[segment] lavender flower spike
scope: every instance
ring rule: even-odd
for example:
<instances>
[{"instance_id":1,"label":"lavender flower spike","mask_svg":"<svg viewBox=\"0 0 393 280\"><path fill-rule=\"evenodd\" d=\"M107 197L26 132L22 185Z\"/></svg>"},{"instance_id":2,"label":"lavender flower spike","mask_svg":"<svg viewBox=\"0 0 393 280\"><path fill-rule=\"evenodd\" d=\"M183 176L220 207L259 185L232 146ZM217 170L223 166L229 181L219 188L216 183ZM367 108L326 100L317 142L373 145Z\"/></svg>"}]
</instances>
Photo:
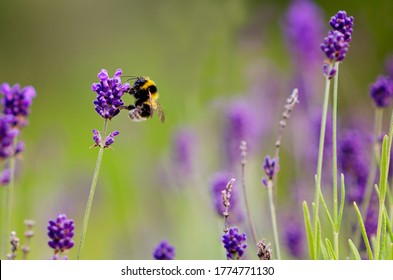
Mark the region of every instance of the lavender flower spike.
<instances>
[{"instance_id":1,"label":"lavender flower spike","mask_svg":"<svg viewBox=\"0 0 393 280\"><path fill-rule=\"evenodd\" d=\"M119 131L115 131L111 133L106 137L104 144L104 148L108 148L113 144L115 139L114 139L118 134L119 136Z\"/></svg>"},{"instance_id":2,"label":"lavender flower spike","mask_svg":"<svg viewBox=\"0 0 393 280\"><path fill-rule=\"evenodd\" d=\"M48 230L48 235L50 239L48 245L55 250L55 254L64 252L70 249L74 246L74 242L72 239L74 235L74 223L72 219L67 219L66 215L62 214L58 214L56 220L49 220L47 228Z\"/></svg>"},{"instance_id":3,"label":"lavender flower spike","mask_svg":"<svg viewBox=\"0 0 393 280\"><path fill-rule=\"evenodd\" d=\"M100 83L92 83L92 91L97 92L97 97L94 103L96 112L102 117L110 120L120 112L121 108L124 104L122 100L122 95L130 89L130 85L128 83L122 84L120 77L122 72L121 68L117 70L114 75L113 78L109 78L107 70L103 69L98 73L98 78L100 79Z\"/></svg>"},{"instance_id":4,"label":"lavender flower spike","mask_svg":"<svg viewBox=\"0 0 393 280\"><path fill-rule=\"evenodd\" d=\"M345 39L343 34L336 30L334 31L329 31L328 35L324 40L320 47L321 47L322 52L323 51L330 62L337 62L342 61L345 57L347 53L349 44L348 43Z\"/></svg>"},{"instance_id":5,"label":"lavender flower spike","mask_svg":"<svg viewBox=\"0 0 393 280\"><path fill-rule=\"evenodd\" d=\"M245 234L239 234L238 228L237 227L233 227L228 229L230 230L222 236L222 241L227 252L227 258L236 260L240 259L243 255L246 248L247 247L246 240L247 239Z\"/></svg>"},{"instance_id":6,"label":"lavender flower spike","mask_svg":"<svg viewBox=\"0 0 393 280\"><path fill-rule=\"evenodd\" d=\"M352 33L353 31L354 19L353 15L348 17L346 12L344 11L338 11L338 13L334 16L332 16L329 23L332 28L337 31L338 31L344 35L344 40L348 42L350 42Z\"/></svg>"},{"instance_id":7,"label":"lavender flower spike","mask_svg":"<svg viewBox=\"0 0 393 280\"><path fill-rule=\"evenodd\" d=\"M165 241L161 241L155 249L153 255L153 256L155 260L173 260L175 256L175 248L168 243L168 242L164 240Z\"/></svg>"},{"instance_id":8,"label":"lavender flower spike","mask_svg":"<svg viewBox=\"0 0 393 280\"><path fill-rule=\"evenodd\" d=\"M19 132L19 130L15 127L13 127L14 117L12 116L0 114L0 161L8 158L14 155L15 153L12 146L13 146L14 139L18 136Z\"/></svg>"},{"instance_id":9,"label":"lavender flower spike","mask_svg":"<svg viewBox=\"0 0 393 280\"><path fill-rule=\"evenodd\" d=\"M34 87L28 86L21 88L19 84L15 84L12 88L8 83L3 83L1 86L1 92L4 96L1 101L1 103L3 106L3 113L10 116L13 116L13 126L22 127L26 126L28 122L27 118L30 113L30 109L32 101L36 94Z\"/></svg>"},{"instance_id":10,"label":"lavender flower spike","mask_svg":"<svg viewBox=\"0 0 393 280\"><path fill-rule=\"evenodd\" d=\"M268 181L273 179L274 175L276 174L279 169L278 162L278 160L274 158L270 158L270 156L266 156L265 158L265 162L263 166L263 168L267 177L262 179L262 183L267 187L268 185Z\"/></svg>"},{"instance_id":11,"label":"lavender flower spike","mask_svg":"<svg viewBox=\"0 0 393 280\"><path fill-rule=\"evenodd\" d=\"M393 81L390 77L386 76L379 76L376 81L375 83L370 86L370 95L374 102L377 107L381 108L388 107L391 103L393 95Z\"/></svg>"}]
</instances>

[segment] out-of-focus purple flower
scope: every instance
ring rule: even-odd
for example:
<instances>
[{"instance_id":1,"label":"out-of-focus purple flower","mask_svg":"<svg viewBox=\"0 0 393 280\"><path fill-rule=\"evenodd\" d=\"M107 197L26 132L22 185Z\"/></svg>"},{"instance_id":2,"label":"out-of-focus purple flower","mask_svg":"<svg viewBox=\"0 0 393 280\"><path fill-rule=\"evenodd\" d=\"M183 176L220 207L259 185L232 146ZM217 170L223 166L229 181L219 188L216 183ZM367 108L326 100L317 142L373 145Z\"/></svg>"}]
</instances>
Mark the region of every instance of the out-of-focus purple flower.
<instances>
[{"instance_id":1,"label":"out-of-focus purple flower","mask_svg":"<svg viewBox=\"0 0 393 280\"><path fill-rule=\"evenodd\" d=\"M347 15L346 11L338 11L338 13L334 16L332 16L329 23L332 28L337 31L338 31L344 35L344 39L348 42L350 42L352 33L353 32L354 18L353 16L347 16Z\"/></svg>"},{"instance_id":2,"label":"out-of-focus purple flower","mask_svg":"<svg viewBox=\"0 0 393 280\"><path fill-rule=\"evenodd\" d=\"M375 192L373 192L369 206L367 210L365 221L364 223L368 237L371 239L371 237L376 235L378 226L378 222L379 204L378 197Z\"/></svg>"},{"instance_id":3,"label":"out-of-focus purple flower","mask_svg":"<svg viewBox=\"0 0 393 280\"><path fill-rule=\"evenodd\" d=\"M98 146L99 148L101 145L102 139L101 135L99 131L95 129L93 129L93 136L92 138L95 144L92 146L94 147Z\"/></svg>"},{"instance_id":4,"label":"out-of-focus purple flower","mask_svg":"<svg viewBox=\"0 0 393 280\"><path fill-rule=\"evenodd\" d=\"M194 134L191 130L187 129L181 129L176 132L173 139L173 158L177 174L179 175L186 176L191 174L193 168L192 164L193 160L193 151L195 147L196 143L196 138Z\"/></svg>"},{"instance_id":5,"label":"out-of-focus purple flower","mask_svg":"<svg viewBox=\"0 0 393 280\"><path fill-rule=\"evenodd\" d=\"M92 83L92 91L97 92L97 97L94 101L95 109L98 114L102 117L106 119L111 119L119 113L124 103L122 99L123 94L130 89L130 85L128 83L122 84L120 79L122 72L121 68L117 70L114 75L113 78L109 78L107 70L103 69L98 73L98 78L100 79L100 83Z\"/></svg>"},{"instance_id":6,"label":"out-of-focus purple flower","mask_svg":"<svg viewBox=\"0 0 393 280\"><path fill-rule=\"evenodd\" d=\"M104 144L104 148L109 148L114 142L116 136L119 135L119 131L115 131L111 133L106 137Z\"/></svg>"},{"instance_id":7,"label":"out-of-focus purple flower","mask_svg":"<svg viewBox=\"0 0 393 280\"><path fill-rule=\"evenodd\" d=\"M162 240L155 249L153 253L153 256L155 260L174 260L175 256L175 248L169 244L166 240Z\"/></svg>"},{"instance_id":8,"label":"out-of-focus purple flower","mask_svg":"<svg viewBox=\"0 0 393 280\"><path fill-rule=\"evenodd\" d=\"M267 187L268 185L268 181L273 179L274 175L278 172L279 168L278 161L276 158L270 158L270 156L266 156L265 159L263 166L263 168L266 176L267 177L262 179L262 183Z\"/></svg>"},{"instance_id":9,"label":"out-of-focus purple flower","mask_svg":"<svg viewBox=\"0 0 393 280\"><path fill-rule=\"evenodd\" d=\"M302 224L293 219L290 219L285 223L284 228L284 238L285 244L288 250L288 251L293 257L300 258L303 256L304 252L304 248L305 236Z\"/></svg>"},{"instance_id":10,"label":"out-of-focus purple flower","mask_svg":"<svg viewBox=\"0 0 393 280\"><path fill-rule=\"evenodd\" d=\"M4 160L14 155L15 153L13 149L13 144L15 137L17 137L19 133L19 130L15 127L13 127L13 123L14 117L12 116L0 114L0 160Z\"/></svg>"},{"instance_id":11,"label":"out-of-focus purple flower","mask_svg":"<svg viewBox=\"0 0 393 280\"><path fill-rule=\"evenodd\" d=\"M393 95L393 81L390 77L386 76L379 76L376 81L375 83L370 86L370 95L374 102L377 107L381 108L389 106L391 103Z\"/></svg>"},{"instance_id":12,"label":"out-of-focus purple flower","mask_svg":"<svg viewBox=\"0 0 393 280\"><path fill-rule=\"evenodd\" d=\"M26 126L28 122L27 118L30 113L30 108L32 104L32 101L36 94L34 87L28 86L21 88L19 84L16 84L11 87L8 83L3 83L1 86L1 93L5 96L1 99L1 103L3 106L3 113L7 115L13 116L13 126L22 127Z\"/></svg>"},{"instance_id":13,"label":"out-of-focus purple flower","mask_svg":"<svg viewBox=\"0 0 393 280\"><path fill-rule=\"evenodd\" d=\"M296 65L315 62L317 61L321 61L318 45L322 36L323 24L323 17L320 9L313 1L305 0L294 0L291 4L286 14L284 29L284 31L288 40L288 46L294 57Z\"/></svg>"},{"instance_id":14,"label":"out-of-focus purple flower","mask_svg":"<svg viewBox=\"0 0 393 280\"><path fill-rule=\"evenodd\" d=\"M342 61L345 57L347 53L349 44L348 43L345 39L343 34L340 32L335 30L333 31L329 31L328 35L320 46L322 51L323 51L328 59L332 62L337 62Z\"/></svg>"},{"instance_id":15,"label":"out-of-focus purple flower","mask_svg":"<svg viewBox=\"0 0 393 280\"><path fill-rule=\"evenodd\" d=\"M11 175L10 169L6 168L7 169L3 169L0 173L0 186L3 186L8 185L10 181Z\"/></svg>"},{"instance_id":16,"label":"out-of-focus purple flower","mask_svg":"<svg viewBox=\"0 0 393 280\"><path fill-rule=\"evenodd\" d=\"M17 155L21 153L25 150L25 145L23 141L18 141L15 148L15 155Z\"/></svg>"},{"instance_id":17,"label":"out-of-focus purple flower","mask_svg":"<svg viewBox=\"0 0 393 280\"><path fill-rule=\"evenodd\" d=\"M240 163L241 156L239 148L241 141L246 141L250 152L252 152L255 148L257 140L260 134L260 130L257 121L257 115L253 105L243 100L236 100L228 106L228 110L225 117L226 123L224 127L224 143L225 153L228 165L231 170L233 166Z\"/></svg>"},{"instance_id":18,"label":"out-of-focus purple flower","mask_svg":"<svg viewBox=\"0 0 393 280\"><path fill-rule=\"evenodd\" d=\"M47 228L48 230L48 235L50 239L48 245L55 250L55 254L66 251L70 249L74 246L74 242L72 239L74 235L74 224L73 220L67 218L65 214L58 214L56 220L49 220Z\"/></svg>"},{"instance_id":19,"label":"out-of-focus purple flower","mask_svg":"<svg viewBox=\"0 0 393 280\"><path fill-rule=\"evenodd\" d=\"M359 205L363 201L365 189L367 184L368 171L368 164L364 146L364 136L357 130L347 130L339 140L338 147L338 162L345 177L346 189L346 199L350 202L356 201Z\"/></svg>"},{"instance_id":20,"label":"out-of-focus purple flower","mask_svg":"<svg viewBox=\"0 0 393 280\"><path fill-rule=\"evenodd\" d=\"M227 252L227 258L230 259L237 260L241 258L242 257L247 246L246 241L246 234L239 234L238 228L236 227L231 227L233 228L229 228L228 232L223 235L222 237L222 241Z\"/></svg>"}]
</instances>

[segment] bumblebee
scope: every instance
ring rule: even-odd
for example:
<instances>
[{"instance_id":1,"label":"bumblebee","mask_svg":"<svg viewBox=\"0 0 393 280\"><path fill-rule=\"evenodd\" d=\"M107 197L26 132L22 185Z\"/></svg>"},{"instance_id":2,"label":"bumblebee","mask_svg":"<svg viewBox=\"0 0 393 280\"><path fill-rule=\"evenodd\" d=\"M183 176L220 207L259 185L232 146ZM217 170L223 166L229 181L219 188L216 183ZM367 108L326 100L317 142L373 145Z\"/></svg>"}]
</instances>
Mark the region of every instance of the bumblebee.
<instances>
[{"instance_id":1,"label":"bumblebee","mask_svg":"<svg viewBox=\"0 0 393 280\"><path fill-rule=\"evenodd\" d=\"M163 124L165 121L165 117L162 109L158 101L159 95L156 84L150 78L146 77L135 77L135 81L133 86L129 89L129 94L134 96L135 100L134 104L125 107L129 112L129 117L134 121L139 122L147 120L148 117L153 117L155 111L157 111L159 119Z\"/></svg>"}]
</instances>

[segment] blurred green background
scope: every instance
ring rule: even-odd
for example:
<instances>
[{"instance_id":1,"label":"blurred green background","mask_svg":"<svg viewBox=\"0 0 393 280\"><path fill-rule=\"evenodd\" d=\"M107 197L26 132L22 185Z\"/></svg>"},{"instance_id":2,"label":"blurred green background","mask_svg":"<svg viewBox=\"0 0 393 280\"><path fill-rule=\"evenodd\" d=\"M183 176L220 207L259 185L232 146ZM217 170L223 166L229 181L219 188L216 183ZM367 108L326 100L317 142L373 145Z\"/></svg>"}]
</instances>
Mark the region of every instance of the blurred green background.
<instances>
[{"instance_id":1,"label":"blurred green background","mask_svg":"<svg viewBox=\"0 0 393 280\"><path fill-rule=\"evenodd\" d=\"M249 71L257 61L264 72L273 69L282 78L280 90L276 93L282 101L290 92L289 78L294 71L282 29L283 18L290 1L183 1L179 0L161 1L100 1L86 0L52 1L46 0L24 1L0 1L0 81L34 86L38 95L34 101L29 125L23 130L22 137L27 147L22 159L17 162L14 227L20 236L24 230L23 220L27 218L36 220L35 235L32 241L30 259L50 259L53 253L47 245L46 224L59 213L64 213L76 223L75 248L69 252L70 259L75 259L82 221L98 149L88 149L92 144L92 129L101 129L104 121L96 114L92 103L96 95L91 90L91 84L98 81L97 74L103 67L112 75L117 68L123 69L123 74L150 76L157 84L161 95L160 102L166 114L166 122L163 126L156 118L143 123L132 123L124 111L110 122L109 131L120 130L113 149L105 151L89 225L84 253L85 259L150 259L153 250L160 240L165 239L175 246L177 259L223 259L225 255L220 243L222 220L215 215L209 195L209 181L212 174L221 168L222 154L220 150L222 138L219 134L225 109L214 102L245 95L250 89ZM315 1L323 9L327 32L329 17L342 8L355 17L355 29L348 56L341 68L339 109L342 117L352 117L359 112L371 122L373 109L368 97L368 87L384 69L384 61L393 50L393 1ZM253 213L261 237L272 240L266 195L261 186L263 156L272 151L276 134L272 134L261 145L262 153L250 159L248 177ZM183 127L192 128L198 137L195 162L197 172L179 184L171 169L173 133ZM285 207L286 193L278 191L280 207ZM290 173L280 172L282 182L291 181L285 175ZM283 107L283 103L273 118L279 120ZM311 178L316 170L308 170L307 176ZM125 95L124 100L131 103L133 98ZM276 121L272 126L272 132L279 126ZM316 98L320 104L323 92ZM283 141L291 139L286 133ZM268 84L268 79L260 77Z\"/></svg>"}]
</instances>

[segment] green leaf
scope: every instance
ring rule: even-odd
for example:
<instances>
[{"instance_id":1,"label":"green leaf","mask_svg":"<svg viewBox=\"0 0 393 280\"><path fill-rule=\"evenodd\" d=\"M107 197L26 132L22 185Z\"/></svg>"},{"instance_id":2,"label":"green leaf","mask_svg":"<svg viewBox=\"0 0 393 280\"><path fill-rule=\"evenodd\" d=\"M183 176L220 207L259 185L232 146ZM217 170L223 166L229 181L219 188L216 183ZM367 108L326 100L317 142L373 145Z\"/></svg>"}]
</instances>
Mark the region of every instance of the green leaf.
<instances>
[{"instance_id":1,"label":"green leaf","mask_svg":"<svg viewBox=\"0 0 393 280\"><path fill-rule=\"evenodd\" d=\"M379 246L379 251L377 257L379 260L383 259L384 251L386 249L385 247L387 243L386 240L387 235L386 232L386 221L385 216L383 216L382 223L381 241L380 248Z\"/></svg>"},{"instance_id":2,"label":"green leaf","mask_svg":"<svg viewBox=\"0 0 393 280\"><path fill-rule=\"evenodd\" d=\"M311 223L310 215L306 200L303 203L303 213L305 225L306 235L307 235L307 239L309 250L310 258L312 259L316 259L314 255L314 241Z\"/></svg>"},{"instance_id":3,"label":"green leaf","mask_svg":"<svg viewBox=\"0 0 393 280\"><path fill-rule=\"evenodd\" d=\"M321 227L320 221L318 217L317 218L317 240L316 245L317 243L317 248L315 248L316 254L315 256L317 260L319 258L320 246L322 238Z\"/></svg>"},{"instance_id":4,"label":"green leaf","mask_svg":"<svg viewBox=\"0 0 393 280\"><path fill-rule=\"evenodd\" d=\"M374 260L373 255L368 237L366 231L362 217L359 209L356 203L357 202L353 202L354 207L357 214L358 220L361 230L361 232L364 242L366 246L368 257L370 260Z\"/></svg>"},{"instance_id":5,"label":"green leaf","mask_svg":"<svg viewBox=\"0 0 393 280\"><path fill-rule=\"evenodd\" d=\"M325 246L323 242L321 240L320 245L322 256L324 260L328 260L330 259Z\"/></svg>"},{"instance_id":6,"label":"green leaf","mask_svg":"<svg viewBox=\"0 0 393 280\"><path fill-rule=\"evenodd\" d=\"M337 258L332 245L329 239L327 237L325 240L327 251L329 255L330 259L335 260L337 260Z\"/></svg>"},{"instance_id":7,"label":"green leaf","mask_svg":"<svg viewBox=\"0 0 393 280\"><path fill-rule=\"evenodd\" d=\"M331 224L333 229L335 229L335 226L331 215L325 201L323 196L322 191L320 193L320 197L321 201L326 213L329 220Z\"/></svg>"},{"instance_id":8,"label":"green leaf","mask_svg":"<svg viewBox=\"0 0 393 280\"><path fill-rule=\"evenodd\" d=\"M392 227L390 223L390 221L386 207L385 207L384 211L386 222L387 227L387 231L388 231L391 242L393 242L393 234Z\"/></svg>"},{"instance_id":9,"label":"green leaf","mask_svg":"<svg viewBox=\"0 0 393 280\"><path fill-rule=\"evenodd\" d=\"M355 245L351 239L348 240L349 246L356 261L357 260L361 260L361 257L358 250Z\"/></svg>"}]
</instances>

